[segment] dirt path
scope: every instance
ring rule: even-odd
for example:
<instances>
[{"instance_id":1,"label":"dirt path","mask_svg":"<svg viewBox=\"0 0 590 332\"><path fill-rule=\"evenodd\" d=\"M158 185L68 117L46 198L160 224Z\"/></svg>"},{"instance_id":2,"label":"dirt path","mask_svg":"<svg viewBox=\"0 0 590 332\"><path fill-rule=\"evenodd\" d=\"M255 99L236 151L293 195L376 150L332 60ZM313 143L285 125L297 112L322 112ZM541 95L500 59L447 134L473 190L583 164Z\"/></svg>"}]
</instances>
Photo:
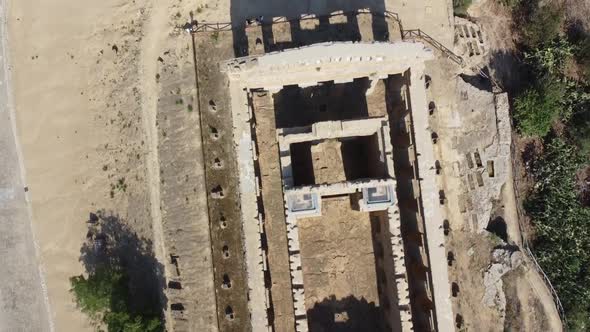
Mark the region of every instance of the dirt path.
<instances>
[{"instance_id":1,"label":"dirt path","mask_svg":"<svg viewBox=\"0 0 590 332\"><path fill-rule=\"evenodd\" d=\"M563 330L562 324L559 318L559 314L557 310L552 297L540 274L536 270L531 267L526 274L526 279L528 282L535 295L539 300L545 314L545 318L550 328L549 330L558 332Z\"/></svg>"},{"instance_id":2,"label":"dirt path","mask_svg":"<svg viewBox=\"0 0 590 332\"><path fill-rule=\"evenodd\" d=\"M147 144L147 158L146 162L147 176L147 183L149 191L153 232L154 252L157 259L165 266L166 257L160 205L160 169L158 159L158 137L156 123L158 89L156 79L159 49L165 37L167 14L166 6L157 4L155 0L149 8L148 17L145 25L144 36L141 46L140 80L142 84L142 122ZM166 309L166 320L168 324L172 321ZM167 268L164 274L167 278Z\"/></svg>"},{"instance_id":3,"label":"dirt path","mask_svg":"<svg viewBox=\"0 0 590 332\"><path fill-rule=\"evenodd\" d=\"M549 326L551 331L561 331L563 329L559 315L552 296L540 273L534 268L534 264L527 254L527 266L531 266L526 272L525 277L530 287L520 287L518 297L521 302L522 307L529 308L533 304L529 304L531 296L538 299L543 308L543 312L546 313L545 318ZM514 165L511 162L509 165L511 169L508 173L506 184L503 193L504 215L511 220L519 220L518 203L515 195L514 178L514 169L512 169ZM510 237L519 247L523 247L521 231L517 223L509 223L508 231ZM534 326L529 327L534 329Z\"/></svg>"},{"instance_id":4,"label":"dirt path","mask_svg":"<svg viewBox=\"0 0 590 332\"><path fill-rule=\"evenodd\" d=\"M502 191L502 201L504 205L504 213L505 217L509 220L519 220L517 205L515 194L513 170L512 169L512 165L510 162L509 165L510 169L507 176L507 180L505 186ZM518 222L511 222L507 224L508 226L508 232L509 238L513 240L518 246L522 246L522 242L521 235Z\"/></svg>"}]
</instances>

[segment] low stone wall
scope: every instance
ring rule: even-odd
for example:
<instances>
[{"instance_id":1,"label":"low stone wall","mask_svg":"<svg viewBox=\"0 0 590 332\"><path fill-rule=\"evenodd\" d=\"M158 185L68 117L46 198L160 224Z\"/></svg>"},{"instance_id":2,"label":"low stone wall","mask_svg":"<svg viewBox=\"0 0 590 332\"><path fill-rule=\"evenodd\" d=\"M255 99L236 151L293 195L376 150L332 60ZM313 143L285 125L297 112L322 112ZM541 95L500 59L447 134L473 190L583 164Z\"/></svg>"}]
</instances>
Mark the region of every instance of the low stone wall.
<instances>
[{"instance_id":1,"label":"low stone wall","mask_svg":"<svg viewBox=\"0 0 590 332\"><path fill-rule=\"evenodd\" d=\"M431 198L438 192L434 186L434 161L427 122L421 112L428 114L424 94L423 62L434 57L431 51L420 43L373 43L329 42L255 57L239 58L224 63L220 66L228 75L232 92L232 108L241 109L249 103L243 99L245 89L264 89L268 91L278 91L285 85L311 86L323 81L332 80L336 83L349 82L358 77L369 77L374 80L411 69L412 73L410 91L413 110L417 111L416 148L420 158L420 185L427 194L424 201L424 208L431 262L435 262L432 269L437 316L440 330L446 330L452 323L449 301L448 279L443 248L439 247L442 231L436 232L441 221L437 198ZM291 128L275 132L274 116L267 119L257 116L260 127L256 127L257 134L265 135L260 144L274 145L278 135L284 189L284 214L278 214L278 209L272 210L275 221L271 223L270 232L279 243L277 222L285 217L291 290L293 298L292 306L287 306L285 296L276 297L283 305L280 323L287 322L285 315L290 308L294 308L295 327L297 331L308 331L300 252L297 219L289 213L286 202L289 195L314 193L319 196L357 193L364 188L380 186L397 186L393 176L392 146L388 139L389 125L386 118L373 118L354 121L338 121L316 124L308 128ZM292 173L290 166L289 138L296 142L312 140L322 137L362 136L366 131L368 136L377 132L387 167L388 179L362 180L293 188ZM277 196L280 178L273 167L278 156L264 153L268 161L259 163L267 168L261 182L267 181L267 186L259 189L254 166L250 164L249 155L256 159L252 138L242 127L245 117L235 124L234 142L240 156L246 159L240 162L240 189L247 192L241 196L242 205L246 206L243 219L246 245L246 255L249 277L257 278L265 268L264 252L255 239L261 234L263 221L257 215L252 192L266 191L264 209L270 210L277 199L268 196ZM403 241L401 236L399 211L397 205L386 208L387 230L379 241L387 244L390 257L384 263L388 272L386 297L392 301L388 317L392 326L400 324L403 331L413 330ZM249 307L252 313L255 304L259 313L261 306L261 289L253 289L258 282L249 280L250 294L258 294L255 300L250 299ZM264 112L269 112L271 102L265 92ZM286 282L284 277L272 282ZM372 124L380 125L373 129Z\"/></svg>"},{"instance_id":2,"label":"low stone wall","mask_svg":"<svg viewBox=\"0 0 590 332\"><path fill-rule=\"evenodd\" d=\"M428 258L430 265L430 274L434 304L436 316L437 330L442 331L452 331L455 327L451 301L450 286L446 261L445 239L443 232L443 225L444 217L439 188L436 182L436 159L434 152L433 134L428 121L429 116L425 86L425 79L422 67L411 68L409 91L411 103L411 110L415 144L415 154L417 159L418 173L420 177L416 187L420 190L415 192L421 194L422 215L428 251Z\"/></svg>"},{"instance_id":3,"label":"low stone wall","mask_svg":"<svg viewBox=\"0 0 590 332\"><path fill-rule=\"evenodd\" d=\"M258 158L252 136L252 112L251 105L248 105L248 95L231 83L230 88L232 97L233 139L238 161L240 200L246 264L249 301L248 306L250 312L253 331L271 331L268 319L267 311L270 305L269 292L265 287L264 272L267 268L266 257L262 247L262 239L264 231L263 224L263 218L258 209L258 201L261 200L259 180L255 173L254 161Z\"/></svg>"},{"instance_id":4,"label":"low stone wall","mask_svg":"<svg viewBox=\"0 0 590 332\"><path fill-rule=\"evenodd\" d=\"M280 161L282 174L283 184L285 188L292 188L294 184L291 157L290 145L296 143L312 141L318 141L326 139L337 138L365 136L369 136L377 133L379 149L381 153L381 158L385 160L386 168L386 172L389 177L393 177L394 171L393 167L392 152L393 148L389 139L389 123L387 117L375 117L363 119L338 121L329 121L319 122L309 126L277 129L277 135L279 143L280 153Z\"/></svg>"},{"instance_id":5,"label":"low stone wall","mask_svg":"<svg viewBox=\"0 0 590 332\"><path fill-rule=\"evenodd\" d=\"M393 271L389 271L395 285L395 294L387 294L387 296L397 300L397 308L399 311L400 320L402 331L413 331L412 316L410 306L410 300L408 279L405 262L405 257L404 246L401 231L401 227L399 210L397 205L390 207L387 211L389 229L389 239L391 247L393 267ZM389 312L389 316L393 315Z\"/></svg>"},{"instance_id":6,"label":"low stone wall","mask_svg":"<svg viewBox=\"0 0 590 332\"><path fill-rule=\"evenodd\" d=\"M358 192L364 188L368 188L382 186L395 186L395 179L369 179L365 180L360 180L343 182L331 184L324 184L291 188L285 190L285 198L292 194L317 193L321 196L326 196L344 194L350 194Z\"/></svg>"},{"instance_id":7,"label":"low stone wall","mask_svg":"<svg viewBox=\"0 0 590 332\"><path fill-rule=\"evenodd\" d=\"M262 89L272 91L278 91L287 85L312 86L328 79L338 83L349 82L358 77L370 77L377 73L383 74L377 78L384 78L388 75L403 72L409 68L434 58L433 51L420 42L403 42L389 43L377 42L369 43L337 42L327 42L278 52L268 53L262 56L238 58L220 64L221 71L225 71L231 80L239 81L242 86L252 89Z\"/></svg>"},{"instance_id":8,"label":"low stone wall","mask_svg":"<svg viewBox=\"0 0 590 332\"><path fill-rule=\"evenodd\" d=\"M293 299L294 303L296 331L299 332L304 332L308 331L308 325L305 304L305 300L302 269L300 253L298 228L296 218L287 215L286 219L287 225L287 233L289 252L289 261L291 277Z\"/></svg>"}]
</instances>

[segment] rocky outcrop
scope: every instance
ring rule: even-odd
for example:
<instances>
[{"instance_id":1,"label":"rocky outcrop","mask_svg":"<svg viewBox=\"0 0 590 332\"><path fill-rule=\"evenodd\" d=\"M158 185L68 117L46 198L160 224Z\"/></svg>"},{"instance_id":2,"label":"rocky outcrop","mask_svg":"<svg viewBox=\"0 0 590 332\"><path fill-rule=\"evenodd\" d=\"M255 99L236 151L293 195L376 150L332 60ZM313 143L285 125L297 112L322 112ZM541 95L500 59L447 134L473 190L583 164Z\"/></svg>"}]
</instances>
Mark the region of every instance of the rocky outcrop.
<instances>
[{"instance_id":1,"label":"rocky outcrop","mask_svg":"<svg viewBox=\"0 0 590 332\"><path fill-rule=\"evenodd\" d=\"M503 289L503 282L502 277L511 271L516 269L521 265L523 258L522 254L516 247L508 246L504 246L506 247L494 249L492 253L492 258L490 264L484 273L484 283L485 291L482 302L485 306L497 308L500 312L502 319L505 319L506 299Z\"/></svg>"}]
</instances>

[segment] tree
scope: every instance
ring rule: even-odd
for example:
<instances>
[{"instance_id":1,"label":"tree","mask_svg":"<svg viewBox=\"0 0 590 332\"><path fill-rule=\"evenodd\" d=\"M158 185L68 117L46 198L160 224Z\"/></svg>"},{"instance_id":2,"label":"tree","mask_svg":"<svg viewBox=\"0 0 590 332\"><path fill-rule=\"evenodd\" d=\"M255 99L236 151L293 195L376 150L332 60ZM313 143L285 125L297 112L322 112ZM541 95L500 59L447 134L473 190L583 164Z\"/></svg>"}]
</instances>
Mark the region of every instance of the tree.
<instances>
[{"instance_id":1,"label":"tree","mask_svg":"<svg viewBox=\"0 0 590 332\"><path fill-rule=\"evenodd\" d=\"M107 267L102 267L90 274L87 278L82 275L70 278L71 290L75 297L79 308L91 317L95 319L101 319L104 314L110 311L120 311L125 308L125 299L128 295L128 290L126 285L127 281L123 272Z\"/></svg>"},{"instance_id":2,"label":"tree","mask_svg":"<svg viewBox=\"0 0 590 332\"><path fill-rule=\"evenodd\" d=\"M101 327L106 327L108 332L156 332L163 331L163 322L161 316L161 309L158 293L159 289L157 281L162 268L153 255L150 242L140 238L115 216L106 216L101 210L97 214L90 214L97 220L95 225L91 225L88 235L88 240L81 249L81 258L86 268L86 274L70 277L71 292L79 309L90 317L101 332ZM129 286L133 284L133 291Z\"/></svg>"},{"instance_id":3,"label":"tree","mask_svg":"<svg viewBox=\"0 0 590 332\"><path fill-rule=\"evenodd\" d=\"M531 65L532 83L526 92L516 98L514 104L514 118L520 133L529 136L539 136L544 138L544 151L534 157L531 169L535 184L524 206L535 227L535 238L533 242L533 250L539 263L555 288L563 305L567 320L566 331L588 331L590 327L590 243L590 208L584 204L583 193L577 182L577 174L589 163L590 142L590 93L588 84L564 69L573 57L586 71L586 75L590 76L590 39L584 33L580 37L570 33L567 41L560 36L561 24L564 18L563 11L558 5L537 0L522 0L513 12L515 27L523 38L521 48L525 52L527 63ZM552 124L559 120L564 128L550 134Z\"/></svg>"},{"instance_id":4,"label":"tree","mask_svg":"<svg viewBox=\"0 0 590 332\"><path fill-rule=\"evenodd\" d=\"M160 318L154 313L133 313L128 302L129 296L128 279L124 272L110 267L100 267L86 278L82 275L70 278L71 290L75 297L78 307L92 319L97 324L103 323L109 332L155 332L163 330L163 326Z\"/></svg>"}]
</instances>

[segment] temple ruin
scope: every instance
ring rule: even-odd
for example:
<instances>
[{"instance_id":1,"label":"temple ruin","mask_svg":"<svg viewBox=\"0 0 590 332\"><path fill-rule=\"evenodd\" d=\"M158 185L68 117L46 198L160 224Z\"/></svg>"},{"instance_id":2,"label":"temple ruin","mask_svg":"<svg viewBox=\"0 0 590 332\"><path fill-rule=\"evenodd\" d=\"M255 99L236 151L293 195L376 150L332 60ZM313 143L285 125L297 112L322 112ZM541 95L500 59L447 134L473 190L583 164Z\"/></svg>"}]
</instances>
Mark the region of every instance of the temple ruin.
<instances>
[{"instance_id":1,"label":"temple ruin","mask_svg":"<svg viewBox=\"0 0 590 332\"><path fill-rule=\"evenodd\" d=\"M268 310L271 300L270 290L263 288L263 279L287 279L289 288L282 304L277 301L278 286L273 286L273 316L292 315L297 331L306 331L312 326L331 327L313 319L314 308L330 295L349 296L372 303L383 314L376 328L395 331L411 331L425 326L445 330L453 324L450 305L433 306L432 302L449 303L450 297L446 265L438 268L429 262L444 262L445 252L436 235L422 240L428 243L430 259L424 249L417 249L402 237L399 204L409 204L406 200L398 201L398 181L394 167L394 155L399 154L394 133L402 127L410 137L411 129L426 130L426 123L415 123L411 109L428 115L425 88L424 61L434 58L432 50L421 43L397 42L389 43L329 42L230 60L222 64L222 70L229 76L234 126L234 138L240 158L240 181L252 321L254 331L268 328ZM422 171L423 183L433 176L434 161L426 150L433 150L429 133L411 138L420 157L408 166ZM368 266L366 257L357 259L344 249L322 244L328 240L346 247L348 233L335 230L347 223L365 233L363 239L354 240L372 257ZM434 200L415 207L414 212L422 217L421 228L438 228L442 223L438 202ZM344 280L331 276L339 286L327 286L320 271L330 269L329 257L348 256ZM423 263L411 269L430 267L421 280L411 280L406 265L406 248L410 248L412 255L422 255ZM271 245L273 250L285 249L285 257L267 257L266 252ZM403 118L392 116L395 104L403 106ZM336 228L328 231L335 237L323 238L319 230L331 226ZM352 284L358 276L365 286L355 291ZM331 307L336 321L342 318L336 305ZM424 322L415 328L413 315L421 316ZM282 231L286 235L287 243L276 243ZM398 91L398 100L394 101L390 91ZM411 298L430 304L411 303Z\"/></svg>"},{"instance_id":2,"label":"temple ruin","mask_svg":"<svg viewBox=\"0 0 590 332\"><path fill-rule=\"evenodd\" d=\"M445 83L436 66L447 66L445 75L479 56L486 50L477 31L457 26L457 36L468 36L463 54L476 44L477 50L465 60L419 29L404 30L397 13L360 10L293 17L269 17L240 24L198 23L192 27L195 52L198 108L203 155L210 239L198 243L211 249L210 270L202 269L203 278L213 278L214 300L191 303L179 292L172 293L174 326L185 327L196 313L207 313L198 317L198 326L214 326L223 331L330 331L334 330L393 331L453 331L457 323L452 300L445 237L449 232L447 187L440 180L449 167L439 153L448 139L447 130L434 120L453 109L436 93ZM471 152L477 166L470 166L464 177L500 189L507 164L492 154L506 150L506 134L501 133L500 147L486 145ZM495 104L479 114L462 115L494 121L508 110ZM479 90L466 86L465 93L477 96ZM461 107L470 107L471 101L463 97ZM491 94L485 100L504 100ZM459 120L457 112L446 119ZM501 119L499 129L507 124Z\"/></svg>"}]
</instances>

